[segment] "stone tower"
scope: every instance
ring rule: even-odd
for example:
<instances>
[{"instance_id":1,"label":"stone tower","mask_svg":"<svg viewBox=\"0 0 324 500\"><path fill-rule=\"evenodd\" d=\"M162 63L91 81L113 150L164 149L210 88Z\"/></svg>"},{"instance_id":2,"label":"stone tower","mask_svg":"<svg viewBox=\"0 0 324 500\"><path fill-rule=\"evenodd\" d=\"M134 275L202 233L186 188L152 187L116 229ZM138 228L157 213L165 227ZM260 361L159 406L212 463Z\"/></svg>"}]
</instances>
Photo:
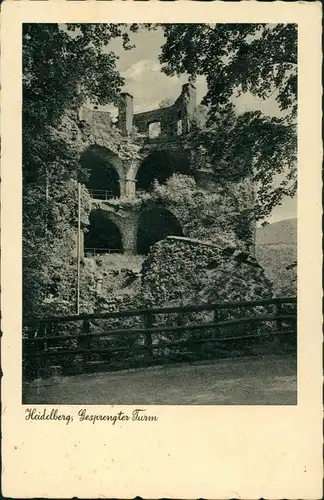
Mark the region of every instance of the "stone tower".
<instances>
[{"instance_id":1,"label":"stone tower","mask_svg":"<svg viewBox=\"0 0 324 500\"><path fill-rule=\"evenodd\" d=\"M143 245L138 245L138 237L157 238L149 235L150 226L161 226L161 240L167 235L183 236L181 228L181 221L176 221L173 213L168 213L160 207L156 207L156 218L151 214L143 214L137 210L136 200L142 192L152 189L155 180L162 184L175 173L194 177L198 186L207 192L217 189L212 170L196 170L196 158L186 139L196 113L196 87L191 81L183 85L180 94L170 106L133 114L133 96L126 92L122 94L119 102L117 129L103 111L82 112L83 120L88 122L91 132L87 138L88 147L83 155L85 167L91 170L91 194L93 201L92 221L96 213L99 219L85 236L85 253L92 255L106 252L121 252L135 255ZM91 230L98 232L91 240Z\"/></svg>"},{"instance_id":2,"label":"stone tower","mask_svg":"<svg viewBox=\"0 0 324 500\"><path fill-rule=\"evenodd\" d=\"M131 136L133 129L133 96L128 93L122 93L121 96L118 108L118 125L119 129L123 135Z\"/></svg>"}]
</instances>

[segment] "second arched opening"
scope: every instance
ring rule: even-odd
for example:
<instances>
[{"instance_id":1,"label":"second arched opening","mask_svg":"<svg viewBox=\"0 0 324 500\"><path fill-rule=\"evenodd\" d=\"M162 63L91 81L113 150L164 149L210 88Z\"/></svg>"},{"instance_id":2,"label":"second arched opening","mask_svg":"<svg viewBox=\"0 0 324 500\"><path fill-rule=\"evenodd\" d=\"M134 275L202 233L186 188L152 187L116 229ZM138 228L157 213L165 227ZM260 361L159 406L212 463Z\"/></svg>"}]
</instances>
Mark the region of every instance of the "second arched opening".
<instances>
[{"instance_id":1,"label":"second arched opening","mask_svg":"<svg viewBox=\"0 0 324 500\"><path fill-rule=\"evenodd\" d=\"M113 153L108 149L104 147L93 145L82 154L80 161L85 170L85 183L90 192L90 194L94 199L105 200L112 198L117 198L123 195L125 180L124 168L122 163L118 156Z\"/></svg>"},{"instance_id":2,"label":"second arched opening","mask_svg":"<svg viewBox=\"0 0 324 500\"><path fill-rule=\"evenodd\" d=\"M85 255L93 255L109 253L123 253L123 245L121 232L117 225L108 218L102 210L95 210L91 212L89 219L90 224L88 230L84 236L84 251Z\"/></svg>"},{"instance_id":3,"label":"second arched opening","mask_svg":"<svg viewBox=\"0 0 324 500\"><path fill-rule=\"evenodd\" d=\"M149 191L153 188L155 180L162 184L164 184L174 173L178 173L186 175L193 176L194 174L191 167L189 158L186 152L183 151L171 152L164 150L160 151L156 151L149 154L143 161L138 170L136 178L136 191Z\"/></svg>"},{"instance_id":4,"label":"second arched opening","mask_svg":"<svg viewBox=\"0 0 324 500\"><path fill-rule=\"evenodd\" d=\"M163 208L145 209L139 216L137 236L137 253L141 255L147 255L152 245L170 235L183 236L183 232L180 224L176 217L169 211Z\"/></svg>"}]
</instances>

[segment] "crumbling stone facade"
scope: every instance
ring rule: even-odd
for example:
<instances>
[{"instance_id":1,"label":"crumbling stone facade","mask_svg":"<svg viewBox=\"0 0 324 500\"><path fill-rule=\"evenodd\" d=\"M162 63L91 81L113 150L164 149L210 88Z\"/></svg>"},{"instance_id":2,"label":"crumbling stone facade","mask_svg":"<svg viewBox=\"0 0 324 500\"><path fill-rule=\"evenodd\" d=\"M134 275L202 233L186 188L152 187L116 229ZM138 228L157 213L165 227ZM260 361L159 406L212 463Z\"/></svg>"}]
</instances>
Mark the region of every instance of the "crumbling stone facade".
<instances>
[{"instance_id":1,"label":"crumbling stone facade","mask_svg":"<svg viewBox=\"0 0 324 500\"><path fill-rule=\"evenodd\" d=\"M170 236L153 246L149 255L144 262L142 273L142 293L145 304L150 307L170 305L224 302L233 302L243 300L258 300L272 297L272 285L265 272L253 256L238 247L231 244L222 246L191 238Z\"/></svg>"},{"instance_id":2,"label":"crumbling stone facade","mask_svg":"<svg viewBox=\"0 0 324 500\"><path fill-rule=\"evenodd\" d=\"M133 161L125 161L107 147L101 151L102 161L111 164L118 171L121 196L131 197L136 195L136 177L142 161L149 153L166 149L180 152L184 149L181 139L190 129L196 108L196 90L192 84L185 84L180 95L173 105L146 112L133 114L133 97L127 93L122 93L118 111L118 131L131 142L141 146L141 155ZM79 120L89 125L94 141L99 134L102 143L104 139L103 135L109 135L113 126L111 115L107 112L82 108L79 114ZM150 126L159 122L161 132L158 136L150 137ZM91 145L98 147L98 143Z\"/></svg>"},{"instance_id":3,"label":"crumbling stone facade","mask_svg":"<svg viewBox=\"0 0 324 500\"><path fill-rule=\"evenodd\" d=\"M160 134L161 138L169 138L177 135L180 136L190 131L191 124L196 110L196 90L194 86L188 83L183 86L181 94L173 105L151 111L135 114L133 121L134 125L139 133L143 133L149 136L150 125L154 123L160 123Z\"/></svg>"},{"instance_id":4,"label":"crumbling stone facade","mask_svg":"<svg viewBox=\"0 0 324 500\"><path fill-rule=\"evenodd\" d=\"M120 233L119 248L114 248L114 243L110 241L108 251L112 252L116 251L131 254L138 253L137 241L142 207L136 203L139 193L150 189L155 179L163 184L172 174L177 173L193 176L198 186L207 192L217 190L211 171L197 168L197 159L186 139L187 134L191 129L195 117L196 107L196 88L191 82L183 85L181 93L172 105L150 111L138 113L133 113L133 96L127 93L122 93L118 109L118 120L116 125L108 112L82 108L75 119L66 118L59 133L79 148L81 164L91 173L90 180L85 181L93 201L93 212L103 216L113 224ZM96 250L94 242L91 249L92 255ZM106 249L100 248L99 253Z\"/></svg>"}]
</instances>

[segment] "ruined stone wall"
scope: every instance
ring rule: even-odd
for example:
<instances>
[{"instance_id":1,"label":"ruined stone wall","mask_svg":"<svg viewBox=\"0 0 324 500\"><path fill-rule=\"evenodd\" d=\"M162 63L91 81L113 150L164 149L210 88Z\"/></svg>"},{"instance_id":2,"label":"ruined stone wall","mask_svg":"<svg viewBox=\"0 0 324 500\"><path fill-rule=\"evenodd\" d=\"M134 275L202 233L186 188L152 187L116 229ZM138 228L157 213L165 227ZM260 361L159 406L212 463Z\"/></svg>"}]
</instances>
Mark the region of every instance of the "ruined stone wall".
<instances>
[{"instance_id":1,"label":"ruined stone wall","mask_svg":"<svg viewBox=\"0 0 324 500\"><path fill-rule=\"evenodd\" d=\"M142 276L142 293L144 302L148 305L155 305L160 306L212 302L219 302L260 299L272 297L272 287L270 282L266 277L263 269L250 254L233 245L223 248L219 246L194 239L182 237L170 236L155 244L143 265Z\"/></svg>"},{"instance_id":2,"label":"ruined stone wall","mask_svg":"<svg viewBox=\"0 0 324 500\"><path fill-rule=\"evenodd\" d=\"M135 185L134 181L138 166L142 160L143 156L141 152L142 146L141 142L134 141L130 136L123 135L111 122L111 118L109 113L90 110L86 108L81 108L78 118L71 118L68 114L63 118L61 124L57 127L56 134L61 138L71 145L73 149L78 151L80 155L80 160L82 155L91 149L95 148L102 156L104 162L112 163L119 175L120 191L122 195L131 197L135 195Z\"/></svg>"},{"instance_id":3,"label":"ruined stone wall","mask_svg":"<svg viewBox=\"0 0 324 500\"><path fill-rule=\"evenodd\" d=\"M194 170L198 168L192 151L177 129L179 117L183 120L183 128L181 132L185 133L196 108L196 92L194 86L190 84L185 84L181 93L172 106L133 115L133 97L127 93L122 94L119 109L119 128L113 125L110 114L105 112L83 108L77 117L65 116L58 131L59 135L80 151L80 156L91 149L91 155L95 151L105 163L112 165L118 173L120 189L121 200L133 202L137 200L136 191L136 175L144 159L153 151L166 150L169 152L183 153L183 156L188 156L189 164L193 166L193 172L189 174L195 175L197 186L203 190L208 196L218 192L214 181L212 171ZM228 216L232 209L227 205L224 197L221 193L218 212L211 206L209 212L204 214L207 222L201 220L201 211L191 217L186 229L186 218L189 212L182 202L175 207L170 205L166 207L179 221L186 236L192 236L202 239L217 240L224 236L232 240L236 237ZM138 223L138 216L134 204L130 206L130 210L124 210L122 201L119 212L113 210L106 205L106 215L119 227L123 242L124 251L129 254L136 253L136 238ZM133 123L139 132L147 135L149 123L160 120L162 129L160 138L153 144L134 132ZM246 194L240 188L234 197L238 202L237 210L241 209L245 202ZM223 227L225 218L229 219L226 230ZM193 223L199 219L195 227ZM248 184L244 189L249 189ZM99 189L108 189L104 187Z\"/></svg>"},{"instance_id":4,"label":"ruined stone wall","mask_svg":"<svg viewBox=\"0 0 324 500\"><path fill-rule=\"evenodd\" d=\"M196 92L195 87L190 84L185 84L180 95L173 105L167 107L141 113L135 114L133 118L134 125L139 133L148 134L149 124L155 122L161 122L161 135L171 136L184 134L190 130L190 124L196 109ZM181 130L178 129L178 123L181 119Z\"/></svg>"},{"instance_id":5,"label":"ruined stone wall","mask_svg":"<svg viewBox=\"0 0 324 500\"><path fill-rule=\"evenodd\" d=\"M134 125L139 133L148 134L149 125L154 122L161 122L161 135L172 135L177 133L177 110L173 107L166 107L168 108L163 108L145 112L136 114L134 116Z\"/></svg>"},{"instance_id":6,"label":"ruined stone wall","mask_svg":"<svg viewBox=\"0 0 324 500\"><path fill-rule=\"evenodd\" d=\"M133 130L133 98L130 94L126 93L122 93L118 109L118 127L121 133L127 136L132 134Z\"/></svg>"},{"instance_id":7,"label":"ruined stone wall","mask_svg":"<svg viewBox=\"0 0 324 500\"><path fill-rule=\"evenodd\" d=\"M111 114L105 111L93 110L84 107L80 109L79 117L80 121L84 121L88 123L91 127L95 128L104 129L104 130L109 129L113 126Z\"/></svg>"},{"instance_id":8,"label":"ruined stone wall","mask_svg":"<svg viewBox=\"0 0 324 500\"><path fill-rule=\"evenodd\" d=\"M191 120L196 112L196 87L192 84L188 83L183 85L181 94L175 102L174 106L179 110L182 110Z\"/></svg>"},{"instance_id":9,"label":"ruined stone wall","mask_svg":"<svg viewBox=\"0 0 324 500\"><path fill-rule=\"evenodd\" d=\"M103 214L117 226L120 232L121 236L123 250L125 254L133 255L136 254L138 221L138 215L137 210L131 207L128 209L120 209L117 203L102 202L94 201L93 204L93 210L101 210Z\"/></svg>"}]
</instances>

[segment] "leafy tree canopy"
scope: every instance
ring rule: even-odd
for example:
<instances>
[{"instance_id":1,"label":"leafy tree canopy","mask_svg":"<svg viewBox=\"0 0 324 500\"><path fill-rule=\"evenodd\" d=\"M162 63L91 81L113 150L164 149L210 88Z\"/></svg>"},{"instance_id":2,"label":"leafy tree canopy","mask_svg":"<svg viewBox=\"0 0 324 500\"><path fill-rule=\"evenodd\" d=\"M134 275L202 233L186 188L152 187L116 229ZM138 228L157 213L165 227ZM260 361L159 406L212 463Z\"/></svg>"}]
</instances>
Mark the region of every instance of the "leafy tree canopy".
<instances>
[{"instance_id":1,"label":"leafy tree canopy","mask_svg":"<svg viewBox=\"0 0 324 500\"><path fill-rule=\"evenodd\" d=\"M219 186L216 192L207 192L203 189L198 187L193 177L180 174L173 174L164 184L160 184L156 180L152 191L141 195L142 208L148 208L156 206L162 206L170 211L180 223L185 236L217 243L222 246L237 245L245 248L250 246L252 242L251 222L248 211L249 207L249 197L245 185L235 184L225 188Z\"/></svg>"},{"instance_id":2,"label":"leafy tree canopy","mask_svg":"<svg viewBox=\"0 0 324 500\"><path fill-rule=\"evenodd\" d=\"M23 81L24 115L28 120L26 125L33 126L47 124L55 124L67 107L80 106L88 97L96 104L105 104L117 101L123 80L116 68L116 56L112 51L103 50L113 38L122 37L125 48L130 48L128 35L123 26L118 24L65 24L24 24L23 33Z\"/></svg>"},{"instance_id":3,"label":"leafy tree canopy","mask_svg":"<svg viewBox=\"0 0 324 500\"><path fill-rule=\"evenodd\" d=\"M79 168L79 152L59 136L56 128L66 111L79 108L87 99L98 104L116 103L123 81L116 68L116 55L108 49L110 40L120 36L126 49L131 48L125 26L117 24L23 24L23 267L24 315L45 314L44 300L50 296L59 298L62 308L53 300L54 314L73 311L75 286L75 261L71 256L75 244L73 238L76 228L77 181ZM83 200L82 224L86 224L89 210L87 193L84 189Z\"/></svg>"},{"instance_id":4,"label":"leafy tree canopy","mask_svg":"<svg viewBox=\"0 0 324 500\"><path fill-rule=\"evenodd\" d=\"M271 213L272 209L281 202L284 196L294 196L297 187L296 170L297 58L297 29L295 24L266 25L262 24L163 24L166 42L162 47L160 58L164 72L168 75L187 73L192 81L198 75L205 75L208 89L203 102L208 108L207 118L203 123L199 122L188 140L195 142L201 162L206 162L216 175L218 182L238 181L249 176L255 181L257 191L254 215L255 219L262 219ZM248 91L253 95L262 99L270 98L275 99L282 113L279 117L264 116L260 111L244 113L238 116L232 98Z\"/></svg>"},{"instance_id":5,"label":"leafy tree canopy","mask_svg":"<svg viewBox=\"0 0 324 500\"><path fill-rule=\"evenodd\" d=\"M159 58L167 75L187 73L193 77L197 75L205 75L207 80L208 92L204 101L216 109L221 105L226 105L233 92L244 92L249 91L257 97L264 99L274 95L282 111L290 111L291 115L295 117L297 110L297 26L293 24L217 24L213 26L208 24L163 24L166 40Z\"/></svg>"},{"instance_id":6,"label":"leafy tree canopy","mask_svg":"<svg viewBox=\"0 0 324 500\"><path fill-rule=\"evenodd\" d=\"M88 99L97 104L117 102L123 80L116 68L116 55L104 49L113 38L121 37L125 48L130 48L128 33L123 25L115 24L72 24L66 25L33 23L23 25L23 105L24 181L35 180L35 173L41 171L43 163L50 164L53 158L67 158L71 165L71 160L66 145L53 134L49 127L55 127L67 109L78 108Z\"/></svg>"},{"instance_id":7,"label":"leafy tree canopy","mask_svg":"<svg viewBox=\"0 0 324 500\"><path fill-rule=\"evenodd\" d=\"M267 117L259 111L243 113L237 117L233 105L229 104L222 112L215 115L214 121L206 126L196 125L187 139L194 147L198 153L196 156L197 168L212 170L216 183L225 186L232 182L239 182L245 179L249 178L254 182L255 188L254 218L258 220L262 219L269 215L275 206L279 205L284 196L294 196L296 189L296 135L294 127L287 126L281 118Z\"/></svg>"}]
</instances>

